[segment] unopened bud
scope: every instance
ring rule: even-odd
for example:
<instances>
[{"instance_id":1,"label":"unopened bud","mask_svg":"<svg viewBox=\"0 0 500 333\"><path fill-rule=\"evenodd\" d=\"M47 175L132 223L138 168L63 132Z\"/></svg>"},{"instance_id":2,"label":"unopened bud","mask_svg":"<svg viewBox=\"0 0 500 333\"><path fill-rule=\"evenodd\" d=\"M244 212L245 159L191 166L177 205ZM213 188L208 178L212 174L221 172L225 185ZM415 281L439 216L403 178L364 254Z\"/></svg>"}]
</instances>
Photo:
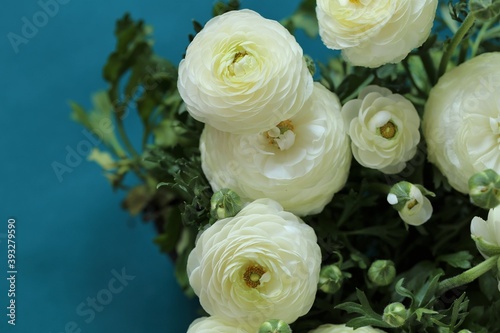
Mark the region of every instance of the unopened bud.
<instances>
[{"instance_id":1,"label":"unopened bud","mask_svg":"<svg viewBox=\"0 0 500 333\"><path fill-rule=\"evenodd\" d=\"M399 327L403 326L408 317L408 312L404 305L398 302L394 302L396 303L392 303L385 307L383 315L383 320L387 323L393 327Z\"/></svg>"},{"instance_id":2,"label":"unopened bud","mask_svg":"<svg viewBox=\"0 0 500 333\"><path fill-rule=\"evenodd\" d=\"M213 194L211 201L211 216L216 219L221 219L235 216L242 208L242 203L241 199L237 193L229 189L222 189Z\"/></svg>"},{"instance_id":3,"label":"unopened bud","mask_svg":"<svg viewBox=\"0 0 500 333\"><path fill-rule=\"evenodd\" d=\"M432 215L433 208L429 200L425 196L435 196L435 194L427 190L422 186L413 184L405 181L402 181L392 186L386 200L397 210L402 220L406 223L412 225L420 225L428 221Z\"/></svg>"},{"instance_id":4,"label":"unopened bud","mask_svg":"<svg viewBox=\"0 0 500 333\"><path fill-rule=\"evenodd\" d=\"M289 325L285 322L281 320L273 319L272 319L263 323L260 327L258 333L291 333L292 331Z\"/></svg>"},{"instance_id":5,"label":"unopened bud","mask_svg":"<svg viewBox=\"0 0 500 333\"><path fill-rule=\"evenodd\" d=\"M394 263L390 260L377 260L373 262L368 271L368 277L375 285L380 286L386 286L392 283L396 275L396 271Z\"/></svg>"},{"instance_id":6,"label":"unopened bud","mask_svg":"<svg viewBox=\"0 0 500 333\"><path fill-rule=\"evenodd\" d=\"M320 276L318 285L319 289L328 294L333 294L338 291L341 287L343 282L343 276L342 272L337 265L329 265L322 267L320 272Z\"/></svg>"},{"instance_id":7,"label":"unopened bud","mask_svg":"<svg viewBox=\"0 0 500 333\"><path fill-rule=\"evenodd\" d=\"M491 169L486 170L475 174L470 178L468 183L469 189L470 198L472 203L482 208L489 209L495 208L500 202L500 177L495 171Z\"/></svg>"}]
</instances>

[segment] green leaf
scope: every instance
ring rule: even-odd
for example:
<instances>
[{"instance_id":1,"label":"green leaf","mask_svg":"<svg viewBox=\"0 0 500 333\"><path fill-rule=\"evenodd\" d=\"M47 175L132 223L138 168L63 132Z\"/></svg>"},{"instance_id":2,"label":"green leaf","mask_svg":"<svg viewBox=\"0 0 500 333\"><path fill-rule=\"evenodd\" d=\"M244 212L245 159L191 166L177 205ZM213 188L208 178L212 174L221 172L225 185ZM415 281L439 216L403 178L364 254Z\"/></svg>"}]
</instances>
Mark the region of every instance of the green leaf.
<instances>
[{"instance_id":1,"label":"green leaf","mask_svg":"<svg viewBox=\"0 0 500 333\"><path fill-rule=\"evenodd\" d=\"M475 16L478 20L486 21L491 19L500 15L500 0L469 0L469 7L471 14Z\"/></svg>"},{"instance_id":2,"label":"green leaf","mask_svg":"<svg viewBox=\"0 0 500 333\"><path fill-rule=\"evenodd\" d=\"M213 8L212 13L214 17L225 13L234 10L238 10L240 6L239 0L231 0L227 1L227 3L223 1L218 1L214 4Z\"/></svg>"},{"instance_id":3,"label":"green leaf","mask_svg":"<svg viewBox=\"0 0 500 333\"><path fill-rule=\"evenodd\" d=\"M457 268L468 269L472 267L471 262L473 258L473 256L468 252L470 251L460 251L452 254L442 255L437 257L436 260L439 261L445 262L451 266Z\"/></svg>"},{"instance_id":4,"label":"green leaf","mask_svg":"<svg viewBox=\"0 0 500 333\"><path fill-rule=\"evenodd\" d=\"M403 278L399 280L398 280L395 286L395 289L396 293L404 297L411 299L411 303L410 307L412 307L414 302L415 302L415 297L411 291L403 286L404 280L404 278Z\"/></svg>"},{"instance_id":5,"label":"green leaf","mask_svg":"<svg viewBox=\"0 0 500 333\"><path fill-rule=\"evenodd\" d=\"M416 318L417 316L417 321L421 322L420 321L422 320L422 316L425 314L438 314L438 312L436 311L425 308L419 308L415 310Z\"/></svg>"},{"instance_id":6,"label":"green leaf","mask_svg":"<svg viewBox=\"0 0 500 333\"><path fill-rule=\"evenodd\" d=\"M302 29L309 37L314 38L318 35L319 32L318 23L315 10L316 4L316 0L303 0L300 5L298 9L289 17L281 21L281 24L284 26L293 34L296 29Z\"/></svg>"},{"instance_id":7,"label":"green leaf","mask_svg":"<svg viewBox=\"0 0 500 333\"><path fill-rule=\"evenodd\" d=\"M96 163L100 165L102 169L107 170L111 170L116 169L117 165L116 161L113 158L108 152L104 152L100 150L97 148L93 148L91 152L87 158L87 160L96 162Z\"/></svg>"},{"instance_id":8,"label":"green leaf","mask_svg":"<svg viewBox=\"0 0 500 333\"><path fill-rule=\"evenodd\" d=\"M356 289L356 294L360 304L352 302L347 302L338 305L334 308L344 310L350 313L358 313L362 315L362 316L352 319L345 324L356 329L360 327L370 325L374 326L387 328L391 328L392 326L384 321L381 315L377 314L372 308L366 296L362 290Z\"/></svg>"}]
</instances>

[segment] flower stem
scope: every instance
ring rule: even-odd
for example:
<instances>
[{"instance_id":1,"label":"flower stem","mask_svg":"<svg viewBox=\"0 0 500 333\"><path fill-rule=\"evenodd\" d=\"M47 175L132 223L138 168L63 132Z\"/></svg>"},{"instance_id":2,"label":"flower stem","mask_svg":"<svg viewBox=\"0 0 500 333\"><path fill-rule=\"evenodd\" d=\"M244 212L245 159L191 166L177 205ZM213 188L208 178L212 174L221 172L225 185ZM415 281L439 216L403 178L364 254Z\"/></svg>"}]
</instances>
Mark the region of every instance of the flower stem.
<instances>
[{"instance_id":1,"label":"flower stem","mask_svg":"<svg viewBox=\"0 0 500 333\"><path fill-rule=\"evenodd\" d=\"M419 55L430 83L433 85L436 83L436 72L434 63L428 51L424 52L420 52Z\"/></svg>"},{"instance_id":2,"label":"flower stem","mask_svg":"<svg viewBox=\"0 0 500 333\"><path fill-rule=\"evenodd\" d=\"M478 50L481 42L484 38L487 31L494 21L492 20L491 20L483 24L479 32L478 33L476 38L471 48L471 58L476 56Z\"/></svg>"},{"instance_id":3,"label":"flower stem","mask_svg":"<svg viewBox=\"0 0 500 333\"><path fill-rule=\"evenodd\" d=\"M495 267L500 256L494 256L487 259L481 263L474 267L454 277L445 280L440 282L438 287L437 294L440 295L449 290L462 285L470 283Z\"/></svg>"},{"instance_id":4,"label":"flower stem","mask_svg":"<svg viewBox=\"0 0 500 333\"><path fill-rule=\"evenodd\" d=\"M469 14L464 21L452 39L450 43L443 54L440 63L438 73L438 78L442 76L446 72L447 66L455 50L462 40L472 27L475 21L474 15Z\"/></svg>"}]
</instances>

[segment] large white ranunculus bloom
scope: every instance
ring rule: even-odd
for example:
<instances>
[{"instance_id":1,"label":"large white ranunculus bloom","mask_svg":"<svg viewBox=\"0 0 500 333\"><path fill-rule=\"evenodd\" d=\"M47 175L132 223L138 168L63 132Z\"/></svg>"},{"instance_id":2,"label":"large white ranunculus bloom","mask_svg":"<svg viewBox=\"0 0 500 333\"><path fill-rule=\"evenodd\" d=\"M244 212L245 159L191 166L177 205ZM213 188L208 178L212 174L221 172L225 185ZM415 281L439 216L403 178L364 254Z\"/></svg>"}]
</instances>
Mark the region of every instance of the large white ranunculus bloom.
<instances>
[{"instance_id":1,"label":"large white ranunculus bloom","mask_svg":"<svg viewBox=\"0 0 500 333\"><path fill-rule=\"evenodd\" d=\"M312 92L312 77L307 68L301 47L287 30L277 22L263 18L256 12L249 10L241 10L229 12L211 19L195 37L187 49L185 59L179 64L178 90L190 114L196 119L223 131L241 134L257 133L263 129L270 129L278 122L288 119L298 112Z\"/></svg>"},{"instance_id":2,"label":"large white ranunculus bloom","mask_svg":"<svg viewBox=\"0 0 500 333\"><path fill-rule=\"evenodd\" d=\"M388 89L376 86L368 86L361 91L358 98L348 102L343 106L342 111L344 118L348 124L349 132L352 141L351 146L354 157L360 164L366 167L379 170L387 174L394 174L403 170L407 162L415 155L420 138L419 128L420 120L418 113L411 102L399 94L394 94Z\"/></svg>"},{"instance_id":3,"label":"large white ranunculus bloom","mask_svg":"<svg viewBox=\"0 0 500 333\"><path fill-rule=\"evenodd\" d=\"M324 44L329 48L342 51L343 56L354 65L369 67L377 67L387 63L397 63L404 59L411 50L422 45L429 35L434 21L438 0L389 0L385 1L375 0L318 0L316 10L319 26L320 35Z\"/></svg>"},{"instance_id":4,"label":"large white ranunculus bloom","mask_svg":"<svg viewBox=\"0 0 500 333\"><path fill-rule=\"evenodd\" d=\"M187 333L211 333L215 332L220 333L255 333L257 328L247 325L244 323L236 321L231 321L225 320L221 318L212 316L213 317L203 317L199 318L192 322L187 331Z\"/></svg>"},{"instance_id":5,"label":"large white ranunculus bloom","mask_svg":"<svg viewBox=\"0 0 500 333\"><path fill-rule=\"evenodd\" d=\"M495 208L489 210L488 216L486 221L477 216L472 219L471 226L471 234L477 245L478 249L485 258L495 255L500 254L500 205Z\"/></svg>"},{"instance_id":6,"label":"large white ranunculus bloom","mask_svg":"<svg viewBox=\"0 0 500 333\"><path fill-rule=\"evenodd\" d=\"M234 217L218 220L200 235L193 250L188 257L187 270L190 283L200 300L201 305L209 314L228 320L251 324L278 318L288 323L292 322L309 311L314 301L318 283L321 258L321 252L313 229L291 213L284 211L278 203L269 199L259 199L247 205Z\"/></svg>"},{"instance_id":7,"label":"large white ranunculus bloom","mask_svg":"<svg viewBox=\"0 0 500 333\"><path fill-rule=\"evenodd\" d=\"M320 212L331 200L334 194L342 188L347 178L351 160L348 138L340 110L339 98L320 84L315 82L313 94L301 112L289 119L280 123L270 130L264 130L257 134L249 135L236 135L219 131L207 125L200 139L200 146L203 169L214 191L224 188L230 188L240 195L244 200L249 201L259 198L268 197L277 201L287 210L301 216Z\"/></svg>"},{"instance_id":8,"label":"large white ranunculus bloom","mask_svg":"<svg viewBox=\"0 0 500 333\"><path fill-rule=\"evenodd\" d=\"M345 326L344 324L340 325L329 324L325 324L320 326L314 330L308 332L311 333L384 333L384 331L377 329L370 327L372 326L361 327L357 329L354 330L353 328Z\"/></svg>"},{"instance_id":9,"label":"large white ranunculus bloom","mask_svg":"<svg viewBox=\"0 0 500 333\"><path fill-rule=\"evenodd\" d=\"M492 169L500 173L500 99L498 95L500 88L500 52L484 54L476 57L451 70L441 77L436 86L431 90L429 98L426 104L423 120L423 132L428 148L428 159L437 166L446 177L451 186L462 193L468 193L468 181L471 176L486 169Z\"/></svg>"}]
</instances>

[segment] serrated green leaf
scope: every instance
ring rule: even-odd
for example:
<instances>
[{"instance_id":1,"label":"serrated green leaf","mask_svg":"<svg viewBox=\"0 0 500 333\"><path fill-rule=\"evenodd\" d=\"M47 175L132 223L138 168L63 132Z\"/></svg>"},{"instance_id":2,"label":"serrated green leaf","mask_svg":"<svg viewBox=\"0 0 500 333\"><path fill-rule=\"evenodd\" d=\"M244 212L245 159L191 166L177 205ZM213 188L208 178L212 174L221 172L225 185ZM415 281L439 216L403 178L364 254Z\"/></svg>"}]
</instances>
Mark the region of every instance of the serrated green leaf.
<instances>
[{"instance_id":1,"label":"serrated green leaf","mask_svg":"<svg viewBox=\"0 0 500 333\"><path fill-rule=\"evenodd\" d=\"M417 306L423 307L430 303L435 297L439 284L439 278L443 275L443 271L437 270L433 272L432 271L429 280L423 285L421 289L420 288L416 294L415 292L415 301L417 302Z\"/></svg>"},{"instance_id":2,"label":"serrated green leaf","mask_svg":"<svg viewBox=\"0 0 500 333\"><path fill-rule=\"evenodd\" d=\"M404 297L406 297L410 299L411 301L411 306L409 307L412 307L414 302L415 302L415 297L411 291L403 286L404 281L404 277L396 282L395 289L396 293Z\"/></svg>"},{"instance_id":3,"label":"serrated green leaf","mask_svg":"<svg viewBox=\"0 0 500 333\"><path fill-rule=\"evenodd\" d=\"M425 308L419 308L415 310L415 314L417 318L417 322L418 320L419 322L422 320L422 316L425 314L438 314L438 312L436 311Z\"/></svg>"},{"instance_id":4,"label":"serrated green leaf","mask_svg":"<svg viewBox=\"0 0 500 333\"><path fill-rule=\"evenodd\" d=\"M470 251L460 251L452 254L442 255L437 257L436 260L445 262L451 266L457 268L468 269L472 267L471 262L473 258L473 256L468 252Z\"/></svg>"}]
</instances>

